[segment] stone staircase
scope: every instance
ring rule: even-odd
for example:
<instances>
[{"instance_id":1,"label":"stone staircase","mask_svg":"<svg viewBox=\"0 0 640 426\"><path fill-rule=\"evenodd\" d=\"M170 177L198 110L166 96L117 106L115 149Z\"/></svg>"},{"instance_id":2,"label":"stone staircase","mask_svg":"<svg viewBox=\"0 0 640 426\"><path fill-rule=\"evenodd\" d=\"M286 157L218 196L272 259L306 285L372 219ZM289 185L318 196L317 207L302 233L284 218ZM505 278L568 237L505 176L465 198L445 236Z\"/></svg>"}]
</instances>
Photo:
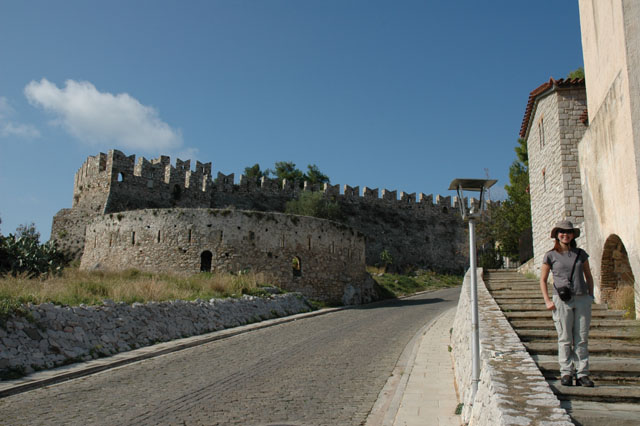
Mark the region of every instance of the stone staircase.
<instances>
[{"instance_id":1,"label":"stone staircase","mask_svg":"<svg viewBox=\"0 0 640 426\"><path fill-rule=\"evenodd\" d=\"M585 426L640 425L640 321L623 319L623 311L609 310L606 305L593 304L589 344L591 377L595 383L594 388L560 386L557 358L557 336L550 311L546 310L537 280L527 278L517 272L500 270L486 270L484 274L485 284L545 377L548 383L576 424Z\"/></svg>"}]
</instances>

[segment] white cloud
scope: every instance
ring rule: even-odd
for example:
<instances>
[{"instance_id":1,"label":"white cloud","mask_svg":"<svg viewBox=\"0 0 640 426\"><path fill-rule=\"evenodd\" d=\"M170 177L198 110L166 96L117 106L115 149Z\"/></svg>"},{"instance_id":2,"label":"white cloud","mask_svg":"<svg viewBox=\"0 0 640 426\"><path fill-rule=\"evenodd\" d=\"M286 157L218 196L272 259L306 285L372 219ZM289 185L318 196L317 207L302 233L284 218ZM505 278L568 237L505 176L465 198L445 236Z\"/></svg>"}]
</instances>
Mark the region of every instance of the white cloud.
<instances>
[{"instance_id":1,"label":"white cloud","mask_svg":"<svg viewBox=\"0 0 640 426\"><path fill-rule=\"evenodd\" d=\"M39 137L40 133L34 126L15 122L10 120L9 117L15 113L14 109L11 106L6 98L0 96L0 137L10 137L14 136L26 139L33 139Z\"/></svg>"},{"instance_id":2,"label":"white cloud","mask_svg":"<svg viewBox=\"0 0 640 426\"><path fill-rule=\"evenodd\" d=\"M40 133L34 126L17 123L8 122L6 123L0 123L0 137L8 137L15 136L27 139L32 139L40 137Z\"/></svg>"},{"instance_id":3,"label":"white cloud","mask_svg":"<svg viewBox=\"0 0 640 426\"><path fill-rule=\"evenodd\" d=\"M60 89L54 84L43 78L40 82L32 81L24 88L25 96L32 105L42 108L56 117L54 123L61 126L68 132L80 141L91 145L106 144L128 149L155 152L174 150L182 146L181 132L172 128L160 119L156 110L152 107L144 105L126 93L114 94L98 91L91 82L67 80L64 88Z\"/></svg>"},{"instance_id":4,"label":"white cloud","mask_svg":"<svg viewBox=\"0 0 640 426\"><path fill-rule=\"evenodd\" d=\"M13 109L9 104L9 103L6 97L0 96L0 120L4 119L7 116L12 113L13 113Z\"/></svg>"}]
</instances>

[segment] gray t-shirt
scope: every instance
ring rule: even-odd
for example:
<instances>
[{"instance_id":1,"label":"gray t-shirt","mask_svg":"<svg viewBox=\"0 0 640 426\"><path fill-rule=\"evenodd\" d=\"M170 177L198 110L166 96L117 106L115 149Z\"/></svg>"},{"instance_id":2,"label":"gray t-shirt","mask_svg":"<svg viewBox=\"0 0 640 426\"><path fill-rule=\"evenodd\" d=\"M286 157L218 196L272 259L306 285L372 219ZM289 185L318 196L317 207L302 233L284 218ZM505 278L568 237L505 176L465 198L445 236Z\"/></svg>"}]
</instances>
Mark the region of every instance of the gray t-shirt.
<instances>
[{"instance_id":1,"label":"gray t-shirt","mask_svg":"<svg viewBox=\"0 0 640 426\"><path fill-rule=\"evenodd\" d=\"M549 265L552 272L555 286L559 288L569 286L569 280L573 266L577 256L579 256L575 266L572 283L573 294L578 295L588 295L589 293L587 284L584 278L583 267L583 263L587 260L589 256L583 249L573 248L570 251L561 253L554 250L548 251L544 256L543 263ZM552 294L557 294L555 287Z\"/></svg>"}]
</instances>

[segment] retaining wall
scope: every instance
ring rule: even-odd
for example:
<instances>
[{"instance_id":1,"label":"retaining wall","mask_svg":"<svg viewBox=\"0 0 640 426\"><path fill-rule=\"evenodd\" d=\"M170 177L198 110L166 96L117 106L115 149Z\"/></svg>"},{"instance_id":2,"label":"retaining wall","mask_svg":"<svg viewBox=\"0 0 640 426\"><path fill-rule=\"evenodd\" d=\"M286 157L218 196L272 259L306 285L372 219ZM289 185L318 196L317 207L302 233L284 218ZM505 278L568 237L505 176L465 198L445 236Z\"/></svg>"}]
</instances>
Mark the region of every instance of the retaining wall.
<instances>
[{"instance_id":1,"label":"retaining wall","mask_svg":"<svg viewBox=\"0 0 640 426\"><path fill-rule=\"evenodd\" d=\"M126 304L106 301L100 306L88 306L62 307L50 303L25 306L26 314L12 317L0 324L0 378L12 372L26 373L122 352L156 343L205 333L268 319L309 311L310 307L300 294L290 293L266 297L244 296L239 299L213 299L209 300L158 302Z\"/></svg>"},{"instance_id":2,"label":"retaining wall","mask_svg":"<svg viewBox=\"0 0 640 426\"><path fill-rule=\"evenodd\" d=\"M543 376L485 286L482 277L482 269L478 267L478 301L480 352L480 379L474 400L471 395L472 373L472 343L470 285L470 270L465 276L453 327L452 342L456 383L464 406L462 416L463 423L476 426L523 425L569 426L573 424L548 385Z\"/></svg>"}]
</instances>

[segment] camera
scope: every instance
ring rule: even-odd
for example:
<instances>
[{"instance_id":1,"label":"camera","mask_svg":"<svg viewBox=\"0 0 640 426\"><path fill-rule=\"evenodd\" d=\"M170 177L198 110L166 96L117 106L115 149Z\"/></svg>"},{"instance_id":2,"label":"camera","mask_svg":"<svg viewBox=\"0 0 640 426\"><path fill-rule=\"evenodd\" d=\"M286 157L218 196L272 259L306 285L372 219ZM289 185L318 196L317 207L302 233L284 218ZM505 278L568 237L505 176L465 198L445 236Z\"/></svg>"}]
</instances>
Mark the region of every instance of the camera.
<instances>
[{"instance_id":1,"label":"camera","mask_svg":"<svg viewBox=\"0 0 640 426\"><path fill-rule=\"evenodd\" d=\"M572 292L570 288L568 287L558 287L557 290L559 296L562 301L567 302L571 300L572 296Z\"/></svg>"}]
</instances>

